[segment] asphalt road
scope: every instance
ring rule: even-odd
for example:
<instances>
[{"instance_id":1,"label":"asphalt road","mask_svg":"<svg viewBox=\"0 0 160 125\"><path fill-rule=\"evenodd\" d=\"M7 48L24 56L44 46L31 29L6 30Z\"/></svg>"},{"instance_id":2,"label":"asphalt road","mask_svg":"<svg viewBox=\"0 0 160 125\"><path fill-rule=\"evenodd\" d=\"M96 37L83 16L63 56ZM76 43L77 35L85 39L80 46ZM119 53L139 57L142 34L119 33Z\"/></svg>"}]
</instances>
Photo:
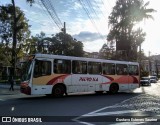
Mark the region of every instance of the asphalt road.
<instances>
[{"instance_id":1,"label":"asphalt road","mask_svg":"<svg viewBox=\"0 0 160 125\"><path fill-rule=\"evenodd\" d=\"M7 117L11 116L11 120L15 122L14 124L23 124L20 122L24 121L30 122L33 120L29 118L37 118L37 121L40 120L43 122L40 124L44 124L67 125L65 124L72 125L94 125L121 124L125 125L126 124L159 124L153 121L160 120L159 114L160 115L160 82L154 83L150 86L143 86L137 89L132 92L121 92L117 94L113 95L107 94L97 95L93 93L83 93L73 94L66 97L58 98L49 97L43 96L28 96L21 94L17 92L14 94L0 94L0 116ZM39 124L41 123L31 123L34 124ZM154 122L148 122L149 120ZM5 122L1 124L6 124ZM30 124L29 122L25 124ZM2 119L5 120L7 119Z\"/></svg>"}]
</instances>

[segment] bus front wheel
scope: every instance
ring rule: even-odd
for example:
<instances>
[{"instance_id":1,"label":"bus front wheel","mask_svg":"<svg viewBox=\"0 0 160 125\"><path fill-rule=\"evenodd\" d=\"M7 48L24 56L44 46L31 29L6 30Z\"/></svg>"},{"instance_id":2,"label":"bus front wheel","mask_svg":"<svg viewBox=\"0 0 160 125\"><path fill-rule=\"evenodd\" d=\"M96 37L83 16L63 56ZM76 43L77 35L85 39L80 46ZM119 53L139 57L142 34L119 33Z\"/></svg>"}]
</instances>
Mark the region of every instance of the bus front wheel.
<instances>
[{"instance_id":1,"label":"bus front wheel","mask_svg":"<svg viewBox=\"0 0 160 125\"><path fill-rule=\"evenodd\" d=\"M112 84L111 84L109 89L109 93L114 94L116 94L118 92L119 88L118 84L114 83Z\"/></svg>"},{"instance_id":2,"label":"bus front wheel","mask_svg":"<svg viewBox=\"0 0 160 125\"><path fill-rule=\"evenodd\" d=\"M55 86L54 87L52 93L54 97L62 97L64 95L65 91L65 87L62 85L57 85Z\"/></svg>"}]
</instances>

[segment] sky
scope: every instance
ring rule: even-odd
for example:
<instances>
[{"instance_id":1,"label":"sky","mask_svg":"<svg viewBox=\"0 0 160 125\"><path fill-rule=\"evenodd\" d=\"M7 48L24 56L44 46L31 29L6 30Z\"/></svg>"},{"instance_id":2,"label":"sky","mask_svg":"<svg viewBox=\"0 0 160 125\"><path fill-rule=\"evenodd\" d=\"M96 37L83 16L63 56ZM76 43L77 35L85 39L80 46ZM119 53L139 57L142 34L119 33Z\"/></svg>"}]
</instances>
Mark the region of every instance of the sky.
<instances>
[{"instance_id":1,"label":"sky","mask_svg":"<svg viewBox=\"0 0 160 125\"><path fill-rule=\"evenodd\" d=\"M31 30L32 35L34 35L39 34L42 30L47 36L51 36L51 34L55 34L60 32L61 27L63 27L63 23L66 22L66 32L71 35L78 40L83 42L84 46L84 50L88 52L99 52L99 51L104 43L108 43L106 39L109 32L108 19L108 17L112 11L112 9L115 5L116 0L43 0L48 2L47 6L54 8L51 13L52 15L54 10L55 11L61 23L55 23L44 7L41 1L39 0L35 0L35 3L31 6L25 2L27 1L25 0L15 0L15 5L21 8L21 9L25 14L26 18L28 19L31 26L30 30ZM145 4L147 1L151 2L147 8L152 8L156 10L158 12L153 13L154 20L151 19L143 21L138 25L143 28L144 32L146 32L146 36L145 40L142 45L142 49L148 57L150 51L150 55L155 55L160 54L160 36L159 32L160 24L160 1L157 0L144 0ZM3 5L11 3L11 0L0 0L0 5L4 4ZM81 5L86 5L85 8Z\"/></svg>"}]
</instances>

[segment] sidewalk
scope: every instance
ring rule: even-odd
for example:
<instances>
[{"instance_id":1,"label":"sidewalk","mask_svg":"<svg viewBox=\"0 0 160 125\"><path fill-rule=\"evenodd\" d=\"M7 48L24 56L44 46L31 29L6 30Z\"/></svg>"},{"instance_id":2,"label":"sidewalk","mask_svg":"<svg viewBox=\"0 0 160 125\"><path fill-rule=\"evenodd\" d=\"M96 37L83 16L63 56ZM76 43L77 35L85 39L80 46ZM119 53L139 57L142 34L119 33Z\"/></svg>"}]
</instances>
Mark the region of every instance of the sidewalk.
<instances>
[{"instance_id":1,"label":"sidewalk","mask_svg":"<svg viewBox=\"0 0 160 125\"><path fill-rule=\"evenodd\" d=\"M0 95L11 95L20 94L20 86L18 85L14 85L14 91L9 91L10 85L7 83L0 83Z\"/></svg>"}]
</instances>

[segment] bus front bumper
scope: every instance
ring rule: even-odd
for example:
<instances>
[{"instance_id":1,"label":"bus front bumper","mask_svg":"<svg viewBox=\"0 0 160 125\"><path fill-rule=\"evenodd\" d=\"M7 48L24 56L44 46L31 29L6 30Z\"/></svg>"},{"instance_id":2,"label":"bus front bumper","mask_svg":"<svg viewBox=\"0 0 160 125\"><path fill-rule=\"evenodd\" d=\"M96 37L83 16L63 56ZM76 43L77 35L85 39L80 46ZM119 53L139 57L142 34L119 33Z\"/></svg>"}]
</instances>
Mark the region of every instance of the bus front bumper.
<instances>
[{"instance_id":1,"label":"bus front bumper","mask_svg":"<svg viewBox=\"0 0 160 125\"><path fill-rule=\"evenodd\" d=\"M26 95L31 95L31 88L29 86L25 88L21 87L20 88L21 93L28 94Z\"/></svg>"},{"instance_id":2,"label":"bus front bumper","mask_svg":"<svg viewBox=\"0 0 160 125\"><path fill-rule=\"evenodd\" d=\"M21 83L20 88L21 93L28 94L26 95L31 95L31 87L27 85L29 84L25 83Z\"/></svg>"}]
</instances>

